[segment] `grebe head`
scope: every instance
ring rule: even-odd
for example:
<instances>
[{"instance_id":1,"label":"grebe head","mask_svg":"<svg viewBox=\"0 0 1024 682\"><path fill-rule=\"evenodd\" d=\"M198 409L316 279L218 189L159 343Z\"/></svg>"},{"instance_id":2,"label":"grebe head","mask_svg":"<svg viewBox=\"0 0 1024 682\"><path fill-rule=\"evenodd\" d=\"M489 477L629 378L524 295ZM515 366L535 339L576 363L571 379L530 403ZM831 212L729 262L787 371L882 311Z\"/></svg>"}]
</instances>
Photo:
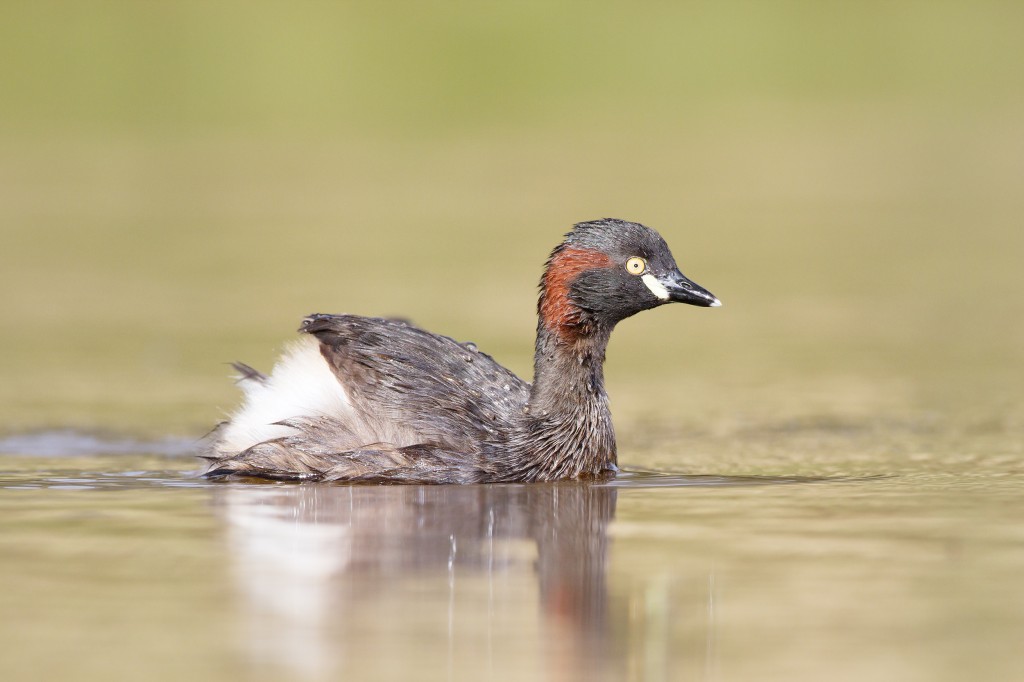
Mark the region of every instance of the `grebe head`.
<instances>
[{"instance_id":1,"label":"grebe head","mask_svg":"<svg viewBox=\"0 0 1024 682\"><path fill-rule=\"evenodd\" d=\"M577 224L550 256L542 282L539 309L542 325L561 336L576 337L595 327L612 327L619 321L639 312L672 302L678 302L705 307L716 307L722 305L715 296L683 275L665 241L655 230L640 224L616 219L603 219Z\"/></svg>"}]
</instances>

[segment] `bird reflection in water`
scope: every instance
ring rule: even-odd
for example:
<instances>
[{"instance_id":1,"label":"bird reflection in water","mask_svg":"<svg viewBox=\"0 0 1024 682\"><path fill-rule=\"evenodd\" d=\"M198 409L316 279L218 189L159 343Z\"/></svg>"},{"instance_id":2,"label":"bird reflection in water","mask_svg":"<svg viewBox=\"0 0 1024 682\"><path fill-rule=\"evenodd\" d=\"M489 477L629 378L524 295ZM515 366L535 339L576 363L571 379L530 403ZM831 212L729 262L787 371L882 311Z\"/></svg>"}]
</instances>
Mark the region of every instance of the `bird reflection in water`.
<instances>
[{"instance_id":1,"label":"bird reflection in water","mask_svg":"<svg viewBox=\"0 0 1024 682\"><path fill-rule=\"evenodd\" d=\"M564 680L593 672L599 677L614 676L615 642L610 631L607 579L608 525L615 515L616 488L582 483L492 486L362 486L276 485L225 487L215 490L216 502L225 520L236 581L243 596L243 641L252 662L315 678L345 672L358 678L392 675L421 679L545 677Z\"/></svg>"}]
</instances>

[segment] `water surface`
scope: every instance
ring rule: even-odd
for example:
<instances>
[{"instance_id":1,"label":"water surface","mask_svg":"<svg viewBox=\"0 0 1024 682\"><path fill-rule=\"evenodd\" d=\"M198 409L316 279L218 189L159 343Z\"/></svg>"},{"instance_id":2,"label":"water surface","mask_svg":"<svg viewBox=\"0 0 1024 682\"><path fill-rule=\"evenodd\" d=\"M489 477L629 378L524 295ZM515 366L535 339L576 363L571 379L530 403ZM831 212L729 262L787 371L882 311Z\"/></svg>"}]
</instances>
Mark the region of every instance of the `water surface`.
<instances>
[{"instance_id":1,"label":"water surface","mask_svg":"<svg viewBox=\"0 0 1024 682\"><path fill-rule=\"evenodd\" d=\"M0 578L4 583L1 633L7 679L96 679L142 675L163 679L422 679L925 680L1014 679L1024 672L1017 652L1024 627L1024 475L1007 460L994 463L970 478L940 471L879 476L715 476L626 470L613 482L482 486L356 486L210 483L196 476L192 459L168 452L189 442L134 443L81 436L71 457L47 451L57 441L70 448L77 435L65 432L6 440L30 454L5 453L0 460Z\"/></svg>"}]
</instances>

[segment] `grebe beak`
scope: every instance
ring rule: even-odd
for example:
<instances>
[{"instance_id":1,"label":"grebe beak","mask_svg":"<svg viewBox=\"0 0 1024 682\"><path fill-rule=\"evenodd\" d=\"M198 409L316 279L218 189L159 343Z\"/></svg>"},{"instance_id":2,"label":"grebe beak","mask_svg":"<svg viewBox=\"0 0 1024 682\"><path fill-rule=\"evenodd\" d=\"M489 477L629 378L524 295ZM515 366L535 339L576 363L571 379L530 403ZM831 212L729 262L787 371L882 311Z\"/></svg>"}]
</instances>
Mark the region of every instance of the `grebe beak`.
<instances>
[{"instance_id":1,"label":"grebe beak","mask_svg":"<svg viewBox=\"0 0 1024 682\"><path fill-rule=\"evenodd\" d=\"M644 275L643 279L645 283L652 292L661 299L668 302L678 302L703 307L718 307L723 304L710 292L690 280L677 269L667 273L656 276L652 274Z\"/></svg>"}]
</instances>

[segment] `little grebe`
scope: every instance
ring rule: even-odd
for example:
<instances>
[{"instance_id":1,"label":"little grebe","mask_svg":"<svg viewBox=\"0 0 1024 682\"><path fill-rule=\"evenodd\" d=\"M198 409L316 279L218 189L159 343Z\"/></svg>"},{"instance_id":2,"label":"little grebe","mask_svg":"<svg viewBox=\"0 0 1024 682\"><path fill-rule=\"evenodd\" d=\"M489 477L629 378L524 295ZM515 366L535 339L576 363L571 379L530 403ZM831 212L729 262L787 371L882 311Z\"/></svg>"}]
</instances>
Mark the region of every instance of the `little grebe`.
<instances>
[{"instance_id":1,"label":"little grebe","mask_svg":"<svg viewBox=\"0 0 1024 682\"><path fill-rule=\"evenodd\" d=\"M299 331L308 334L287 351L269 376L237 363L246 403L211 435L207 477L257 477L269 479L393 483L476 483L548 481L605 475L616 471L616 446L602 369L611 330L623 318L673 301L708 307L721 306L717 298L682 275L665 241L656 231L641 224L611 218L577 224L549 257L540 285L533 383L529 385L471 344L462 344L397 320L318 314L305 318Z\"/></svg>"}]
</instances>

